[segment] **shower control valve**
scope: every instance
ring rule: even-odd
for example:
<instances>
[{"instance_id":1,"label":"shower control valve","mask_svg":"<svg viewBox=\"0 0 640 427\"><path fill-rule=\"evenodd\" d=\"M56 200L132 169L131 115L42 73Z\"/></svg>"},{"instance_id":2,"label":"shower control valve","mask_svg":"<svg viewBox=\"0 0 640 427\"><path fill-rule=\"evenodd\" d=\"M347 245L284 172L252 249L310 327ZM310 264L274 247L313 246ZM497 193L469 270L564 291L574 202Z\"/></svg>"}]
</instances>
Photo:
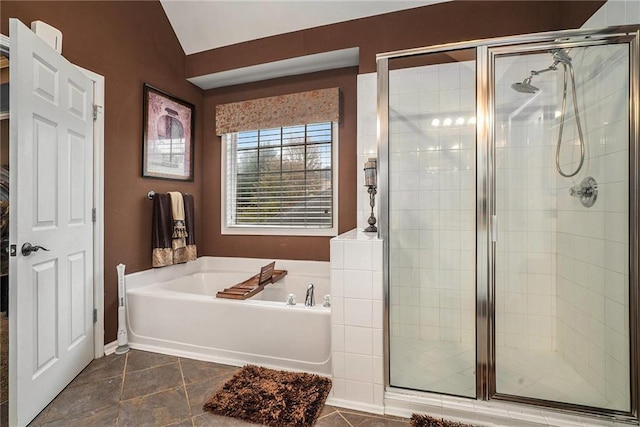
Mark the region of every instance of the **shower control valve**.
<instances>
[{"instance_id":1,"label":"shower control valve","mask_svg":"<svg viewBox=\"0 0 640 427\"><path fill-rule=\"evenodd\" d=\"M585 177L579 185L574 186L569 189L569 193L571 196L580 198L582 205L586 207L592 207L595 203L597 199L598 191L597 184L596 180L592 177Z\"/></svg>"}]
</instances>

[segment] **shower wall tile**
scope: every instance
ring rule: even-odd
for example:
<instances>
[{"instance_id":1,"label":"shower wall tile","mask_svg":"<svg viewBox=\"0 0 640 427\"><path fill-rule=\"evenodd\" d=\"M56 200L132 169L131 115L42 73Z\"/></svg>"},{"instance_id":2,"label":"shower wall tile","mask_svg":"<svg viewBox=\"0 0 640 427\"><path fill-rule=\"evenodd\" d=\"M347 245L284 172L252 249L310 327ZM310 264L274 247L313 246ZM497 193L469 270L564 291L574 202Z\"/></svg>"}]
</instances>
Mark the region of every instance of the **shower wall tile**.
<instances>
[{"instance_id":1,"label":"shower wall tile","mask_svg":"<svg viewBox=\"0 0 640 427\"><path fill-rule=\"evenodd\" d=\"M393 291L390 297L391 311L391 333L395 336L459 342L464 338L472 344L475 322L473 298L475 262L475 112L475 66L472 62L444 64L390 71L390 112L391 192L390 197L391 214L392 280L397 290L397 299ZM462 297L471 298L471 303L464 303L469 309L462 310ZM416 82L416 75L419 83L416 87L407 82ZM403 221L411 216L418 221Z\"/></svg>"},{"instance_id":2,"label":"shower wall tile","mask_svg":"<svg viewBox=\"0 0 640 427\"><path fill-rule=\"evenodd\" d=\"M383 358L383 320L382 242L373 234L355 229L330 240L332 313L331 312L332 338L333 383L339 385L331 393L328 402L344 407L378 413L383 413L383 397L382 376L384 371Z\"/></svg>"},{"instance_id":3,"label":"shower wall tile","mask_svg":"<svg viewBox=\"0 0 640 427\"><path fill-rule=\"evenodd\" d=\"M368 225L367 220L370 214L369 194L367 192L367 187L364 186L364 173L362 170L366 161L371 157L377 157L377 116L376 112L377 108L377 73L358 74L357 90L358 88L357 101L357 150L358 160L357 187L358 191L357 206L357 227L364 230ZM374 210L376 218L378 218L377 205ZM414 177L413 182L417 184L417 177Z\"/></svg>"},{"instance_id":4,"label":"shower wall tile","mask_svg":"<svg viewBox=\"0 0 640 427\"><path fill-rule=\"evenodd\" d=\"M609 0L585 22L581 28L594 28L619 25L632 24L640 24L640 3L636 0Z\"/></svg>"},{"instance_id":5,"label":"shower wall tile","mask_svg":"<svg viewBox=\"0 0 640 427\"><path fill-rule=\"evenodd\" d=\"M558 178L556 185L556 195L559 207L557 260L558 268L558 350L592 386L597 387L611 404L622 409L629 402L628 362L629 341L628 320L628 161L628 62L624 48L609 46L606 55L574 55L573 61L578 79L577 93L585 99L581 112L588 157L582 172L570 180ZM631 2L617 1L606 3L585 26L599 26L640 22L639 15L634 22L625 22L622 12ZM598 199L592 208L584 208L576 198L568 196L569 187L578 184L586 176L593 176L598 184ZM569 160L575 147L567 142L560 156ZM562 163L565 170L575 169L578 161L575 157L572 163ZM566 141L577 141L575 131L571 130ZM567 122L575 128L572 118Z\"/></svg>"}]
</instances>

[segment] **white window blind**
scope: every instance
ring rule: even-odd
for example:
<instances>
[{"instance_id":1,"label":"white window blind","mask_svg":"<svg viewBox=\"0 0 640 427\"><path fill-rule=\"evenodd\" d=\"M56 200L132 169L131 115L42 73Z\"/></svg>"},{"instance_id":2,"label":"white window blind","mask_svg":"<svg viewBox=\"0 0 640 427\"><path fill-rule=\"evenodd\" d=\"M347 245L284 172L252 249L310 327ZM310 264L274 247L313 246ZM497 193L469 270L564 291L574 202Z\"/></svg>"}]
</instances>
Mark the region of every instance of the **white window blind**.
<instances>
[{"instance_id":1,"label":"white window blind","mask_svg":"<svg viewBox=\"0 0 640 427\"><path fill-rule=\"evenodd\" d=\"M335 234L335 188L334 160L337 148L335 126L333 122L310 124L240 132L222 135L225 148L226 162L226 225L228 229L257 228L275 229L280 232L284 229L325 230Z\"/></svg>"}]
</instances>

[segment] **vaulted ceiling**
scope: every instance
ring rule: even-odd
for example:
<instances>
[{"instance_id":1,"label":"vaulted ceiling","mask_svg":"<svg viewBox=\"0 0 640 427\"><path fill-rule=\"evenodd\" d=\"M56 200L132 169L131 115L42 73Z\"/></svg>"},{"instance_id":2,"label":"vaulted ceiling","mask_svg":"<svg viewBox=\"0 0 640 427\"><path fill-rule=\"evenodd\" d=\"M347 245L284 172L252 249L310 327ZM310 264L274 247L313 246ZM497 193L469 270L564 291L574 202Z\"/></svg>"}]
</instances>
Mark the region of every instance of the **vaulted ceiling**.
<instances>
[{"instance_id":1,"label":"vaulted ceiling","mask_svg":"<svg viewBox=\"0 0 640 427\"><path fill-rule=\"evenodd\" d=\"M445 0L271 0L160 0L163 7L186 55L207 50L279 34L406 9L447 1Z\"/></svg>"}]
</instances>

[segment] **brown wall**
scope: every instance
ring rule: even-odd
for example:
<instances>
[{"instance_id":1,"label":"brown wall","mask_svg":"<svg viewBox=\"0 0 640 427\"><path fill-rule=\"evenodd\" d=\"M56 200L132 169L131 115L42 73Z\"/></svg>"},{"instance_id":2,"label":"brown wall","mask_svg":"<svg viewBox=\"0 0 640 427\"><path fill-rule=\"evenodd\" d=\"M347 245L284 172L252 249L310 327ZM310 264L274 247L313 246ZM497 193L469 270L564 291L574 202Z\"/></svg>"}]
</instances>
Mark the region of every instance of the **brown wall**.
<instances>
[{"instance_id":1,"label":"brown wall","mask_svg":"<svg viewBox=\"0 0 640 427\"><path fill-rule=\"evenodd\" d=\"M196 218L201 219L201 188L199 180L189 183L141 178L142 94L142 87L145 82L196 105L195 154L195 173L200 174L203 109L202 91L185 80L183 51L159 2L153 1L65 2L5 1L0 2L1 32L8 35L8 18L17 17L28 26L32 20L41 20L63 31L63 54L69 61L105 76L105 230L105 343L116 339L117 319L117 280L115 266L121 262L127 265L127 273L151 268L151 203L145 196L149 190L164 191L174 190L193 193L196 203ZM195 230L201 230L198 223ZM199 232L196 239L202 239Z\"/></svg>"},{"instance_id":2,"label":"brown wall","mask_svg":"<svg viewBox=\"0 0 640 427\"><path fill-rule=\"evenodd\" d=\"M335 70L284 78L211 90L205 93L204 111L207 119L204 124L205 142L203 149L203 169L202 178L204 195L202 208L207 218L202 224L205 239L199 243L199 253L214 256L230 256L284 259L329 260L329 237L273 236L221 236L221 138L215 135L215 106L219 104L332 87L339 87L342 93L342 115L339 127L339 188L338 193L339 201L338 224L340 234L356 227L356 158L357 112L356 108L357 92L357 67Z\"/></svg>"},{"instance_id":3,"label":"brown wall","mask_svg":"<svg viewBox=\"0 0 640 427\"><path fill-rule=\"evenodd\" d=\"M359 73L366 73L376 71L375 55L382 52L454 42L562 29L579 28L605 1L454 1L439 4L293 32L197 53L186 57L186 72L189 77L263 63L339 49L354 47L360 47Z\"/></svg>"}]
</instances>

